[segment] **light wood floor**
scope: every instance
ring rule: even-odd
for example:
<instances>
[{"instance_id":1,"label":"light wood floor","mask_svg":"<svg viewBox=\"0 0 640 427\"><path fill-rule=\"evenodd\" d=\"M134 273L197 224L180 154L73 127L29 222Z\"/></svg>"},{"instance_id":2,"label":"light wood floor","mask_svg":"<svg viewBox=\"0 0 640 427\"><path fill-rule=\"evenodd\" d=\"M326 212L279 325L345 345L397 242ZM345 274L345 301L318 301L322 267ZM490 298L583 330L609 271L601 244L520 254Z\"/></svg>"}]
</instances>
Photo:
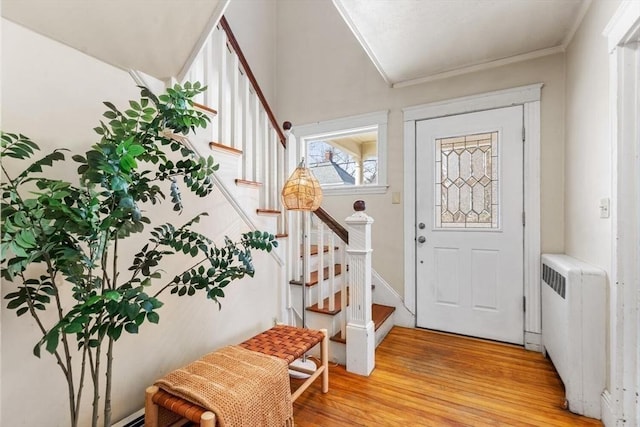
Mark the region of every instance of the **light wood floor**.
<instances>
[{"instance_id":1,"label":"light wood floor","mask_svg":"<svg viewBox=\"0 0 640 427\"><path fill-rule=\"evenodd\" d=\"M395 327L376 351L376 367L370 378L347 373L342 366L330 366L330 390L328 394L321 394L320 381L316 381L294 404L294 414L296 426L486 426L575 426L602 425L599 421L577 416L561 408L564 401L562 384L550 362L539 353L529 352L520 347L414 329Z\"/></svg>"}]
</instances>

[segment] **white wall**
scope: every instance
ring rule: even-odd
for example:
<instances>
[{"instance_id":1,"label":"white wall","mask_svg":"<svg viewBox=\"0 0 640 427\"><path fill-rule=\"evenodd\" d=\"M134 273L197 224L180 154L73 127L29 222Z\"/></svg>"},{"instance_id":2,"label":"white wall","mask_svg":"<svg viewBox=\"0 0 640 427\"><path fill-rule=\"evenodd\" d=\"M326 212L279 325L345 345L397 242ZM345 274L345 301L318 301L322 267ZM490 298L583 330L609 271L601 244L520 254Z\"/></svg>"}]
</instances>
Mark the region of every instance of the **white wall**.
<instances>
[{"instance_id":1,"label":"white wall","mask_svg":"<svg viewBox=\"0 0 640 427\"><path fill-rule=\"evenodd\" d=\"M352 213L352 203L360 197L366 201L367 211L376 221L373 225L373 268L402 295L404 291L403 262L403 204L391 204L391 192L403 192L403 107L535 83L544 82L541 101L542 229L542 250L546 252L563 252L564 201L563 180L564 58L561 54L424 84L395 89L388 88L330 1L283 0L278 3L278 41L277 79L278 95L277 114L283 120L290 120L295 125L388 109L390 110L388 126L388 178L389 190L385 195L353 196L326 196L323 205L337 219L342 220Z\"/></svg>"},{"instance_id":2,"label":"white wall","mask_svg":"<svg viewBox=\"0 0 640 427\"><path fill-rule=\"evenodd\" d=\"M98 140L92 130L104 112L103 100L109 100L120 106L126 106L126 100L138 98L138 90L128 74L7 21L2 20L2 130L27 134L47 152L55 148L68 147L73 152L83 152ZM279 268L270 255L258 253L253 255L257 271L256 278L233 283L225 290L227 297L222 300L222 311L202 296L187 298L164 296L165 306L159 310L161 320L159 325L144 325L138 336L123 336L116 345L114 367L113 420L117 420L142 407L144 389L162 374L185 363L214 348L239 341L269 327L279 312L278 284L283 282ZM45 353L40 360L31 355L31 350L40 337L35 326L26 316L17 319L14 311L2 309L1 328L2 426L68 426L67 398L64 379L53 358ZM201 230L218 242L225 233L234 238L247 228L217 190L205 201L191 202L189 210L178 217L155 208L150 214L154 220L179 224L189 219L196 212L207 210L211 215L200 223ZM146 242L142 234L130 239L120 256L124 260L131 259L132 253ZM85 408L80 425L89 425L90 387L85 389ZM72 180L75 166L55 169L54 176ZM163 265L168 277L185 263L184 258ZM2 283L2 297L11 291L14 285ZM16 172L19 166L13 162L3 165Z\"/></svg>"},{"instance_id":3,"label":"white wall","mask_svg":"<svg viewBox=\"0 0 640 427\"><path fill-rule=\"evenodd\" d=\"M276 0L232 0L226 10L225 15L234 34L270 106L274 109L277 97L276 86Z\"/></svg>"},{"instance_id":4,"label":"white wall","mask_svg":"<svg viewBox=\"0 0 640 427\"><path fill-rule=\"evenodd\" d=\"M612 240L610 219L601 219L599 209L600 199L611 197L611 143L609 139L609 70L607 41L602 32L618 5L619 1L595 1L591 6L566 53L566 148L565 159L566 226L565 230L566 252L575 257L599 266L610 273Z\"/></svg>"},{"instance_id":5,"label":"white wall","mask_svg":"<svg viewBox=\"0 0 640 427\"><path fill-rule=\"evenodd\" d=\"M598 266L605 270L611 281L611 274L613 241L611 220L600 218L599 206L601 198L610 198L612 186L611 153L612 149L609 132L609 57L606 38L601 34L620 1L594 1L566 52L566 109L565 198L566 212L565 245L567 254ZM608 389L612 376L613 372L608 374ZM612 348L609 344L608 357L610 361ZM611 206L616 206L612 200Z\"/></svg>"}]
</instances>

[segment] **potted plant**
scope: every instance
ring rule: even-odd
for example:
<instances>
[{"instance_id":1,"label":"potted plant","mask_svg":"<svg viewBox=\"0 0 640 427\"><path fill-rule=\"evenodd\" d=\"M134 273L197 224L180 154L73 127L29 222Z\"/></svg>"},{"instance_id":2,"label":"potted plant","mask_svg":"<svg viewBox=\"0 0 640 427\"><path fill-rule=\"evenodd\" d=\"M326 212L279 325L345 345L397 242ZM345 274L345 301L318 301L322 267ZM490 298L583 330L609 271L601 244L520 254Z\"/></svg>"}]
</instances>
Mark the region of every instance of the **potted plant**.
<instances>
[{"instance_id":1,"label":"potted plant","mask_svg":"<svg viewBox=\"0 0 640 427\"><path fill-rule=\"evenodd\" d=\"M200 214L181 225L153 224L144 207L159 205L168 197L174 211L182 212L181 186L201 197L209 195L213 188L210 176L218 167L211 157L199 158L180 137L207 125L208 117L193 108L192 98L206 89L198 83L168 88L166 93L157 97L146 88L141 88L141 98L122 111L108 101L103 121L94 129L101 139L83 155L72 155L77 167L78 182L74 183L47 177L45 170L56 162L66 162L65 149L58 149L34 161L38 146L25 135L10 133L1 133L2 181L2 202L1 277L15 286L7 296L7 307L20 316L31 316L43 335L32 351L39 358L43 348L55 358L66 380L71 426L78 426L85 377L90 377L92 386L92 425L97 426L101 411L105 426L111 425L111 400L114 346L123 333L136 334L144 323L158 323L160 319L161 297L168 292L183 296L202 294L219 305L226 286L235 280L254 274L251 253L253 249L271 251L277 244L273 235L258 231L244 233L237 242L225 237L223 245L218 245L192 228L205 213ZM169 278L160 265L179 253L193 258L193 264ZM117 258L122 244L139 244L141 239L143 244L130 262ZM30 161L20 174L10 174L5 167L7 161ZM55 321L47 324L43 312L55 312ZM102 375L106 375L104 400L100 396ZM139 237L146 227L152 227L148 239ZM80 366L71 363L72 356L81 358Z\"/></svg>"}]
</instances>

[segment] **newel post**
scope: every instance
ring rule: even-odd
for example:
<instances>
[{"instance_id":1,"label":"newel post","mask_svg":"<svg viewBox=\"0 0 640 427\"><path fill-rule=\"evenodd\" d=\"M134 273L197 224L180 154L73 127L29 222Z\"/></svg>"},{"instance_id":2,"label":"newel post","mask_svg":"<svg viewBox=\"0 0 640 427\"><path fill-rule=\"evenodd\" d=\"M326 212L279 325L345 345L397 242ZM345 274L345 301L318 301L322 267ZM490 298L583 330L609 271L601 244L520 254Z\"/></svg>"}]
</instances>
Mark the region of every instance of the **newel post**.
<instances>
[{"instance_id":1,"label":"newel post","mask_svg":"<svg viewBox=\"0 0 640 427\"><path fill-rule=\"evenodd\" d=\"M374 220L364 212L365 208L364 201L359 200L354 203L354 208L356 212L346 219L349 235L349 245L347 251L349 262L348 280L350 301L347 311L346 343L346 363L347 371L358 374L368 376L375 366L375 331L372 319L371 260L372 253L371 240L371 226Z\"/></svg>"}]
</instances>

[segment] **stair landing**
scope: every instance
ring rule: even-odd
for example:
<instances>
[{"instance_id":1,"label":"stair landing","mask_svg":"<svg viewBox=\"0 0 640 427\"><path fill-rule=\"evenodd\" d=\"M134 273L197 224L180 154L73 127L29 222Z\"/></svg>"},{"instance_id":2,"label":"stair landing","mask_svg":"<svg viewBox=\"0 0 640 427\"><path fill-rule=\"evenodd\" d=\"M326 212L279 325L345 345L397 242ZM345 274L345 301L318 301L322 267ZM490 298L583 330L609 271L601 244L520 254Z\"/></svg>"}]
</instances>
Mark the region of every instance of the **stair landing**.
<instances>
[{"instance_id":1,"label":"stair landing","mask_svg":"<svg viewBox=\"0 0 640 427\"><path fill-rule=\"evenodd\" d=\"M374 323L376 332L383 324L393 313L396 309L395 307L377 304L372 304L372 319ZM346 343L346 339L340 338L340 332L330 338L330 340L335 342Z\"/></svg>"}]
</instances>

